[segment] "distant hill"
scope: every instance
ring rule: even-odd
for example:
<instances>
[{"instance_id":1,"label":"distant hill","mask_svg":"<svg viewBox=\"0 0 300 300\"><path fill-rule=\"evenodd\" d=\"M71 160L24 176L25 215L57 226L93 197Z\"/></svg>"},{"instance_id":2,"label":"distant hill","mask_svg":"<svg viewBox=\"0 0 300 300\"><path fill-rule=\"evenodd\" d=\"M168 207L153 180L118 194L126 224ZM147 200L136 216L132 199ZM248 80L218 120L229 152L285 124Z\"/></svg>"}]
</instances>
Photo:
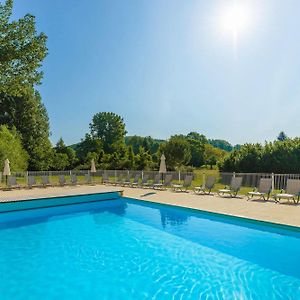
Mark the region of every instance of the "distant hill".
<instances>
[{"instance_id":1,"label":"distant hill","mask_svg":"<svg viewBox=\"0 0 300 300\"><path fill-rule=\"evenodd\" d=\"M154 141L153 142L160 144L166 142L166 140L160 139L150 138ZM129 144L127 143L134 137L136 136L126 136L125 139L125 144Z\"/></svg>"},{"instance_id":2,"label":"distant hill","mask_svg":"<svg viewBox=\"0 0 300 300\"><path fill-rule=\"evenodd\" d=\"M159 145L165 142L165 140L161 139L154 139L150 137L130 136L126 136L125 139L125 144L128 145L132 145L135 151L136 150L135 148L140 146L140 145L148 147L152 150L153 154L158 149ZM80 142L77 143L69 145L69 147L76 151L77 151Z\"/></svg>"},{"instance_id":3,"label":"distant hill","mask_svg":"<svg viewBox=\"0 0 300 300\"><path fill-rule=\"evenodd\" d=\"M78 147L78 146L80 143L81 142L67 146L69 147L76 151Z\"/></svg>"},{"instance_id":4,"label":"distant hill","mask_svg":"<svg viewBox=\"0 0 300 300\"><path fill-rule=\"evenodd\" d=\"M217 148L224 150L228 152L232 151L234 147L229 142L225 140L217 139L208 139L208 143Z\"/></svg>"},{"instance_id":5,"label":"distant hill","mask_svg":"<svg viewBox=\"0 0 300 300\"><path fill-rule=\"evenodd\" d=\"M156 153L160 145L161 144L165 142L165 140L159 139L155 139L149 136L144 137L135 135L133 136L126 136L125 139L125 144L128 146L132 146L133 150L133 151L136 155L139 151L140 146L141 146L146 150L153 154Z\"/></svg>"}]
</instances>

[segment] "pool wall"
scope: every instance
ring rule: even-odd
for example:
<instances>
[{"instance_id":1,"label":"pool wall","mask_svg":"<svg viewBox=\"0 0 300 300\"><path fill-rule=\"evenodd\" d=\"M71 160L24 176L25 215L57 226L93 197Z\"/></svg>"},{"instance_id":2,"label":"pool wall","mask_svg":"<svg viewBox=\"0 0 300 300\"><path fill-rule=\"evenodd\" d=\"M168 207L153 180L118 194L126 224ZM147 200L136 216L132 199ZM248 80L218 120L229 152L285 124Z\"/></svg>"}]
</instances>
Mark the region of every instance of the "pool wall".
<instances>
[{"instance_id":1,"label":"pool wall","mask_svg":"<svg viewBox=\"0 0 300 300\"><path fill-rule=\"evenodd\" d=\"M277 233L277 230L285 230L300 233L300 227L296 226L279 223L250 218L244 217L245 216L240 216L204 210L197 208L182 206L174 204L168 203L162 203L154 201L143 199L137 199L130 197L124 197L122 198L132 201L139 201L141 205L148 205L149 203L158 207L166 207L177 208L184 211L191 211L197 214L201 214L203 218L203 216L209 217L209 216L222 218L224 222L228 222L232 221L243 222L248 225L253 224L254 226L259 225L266 226L269 228L273 228Z\"/></svg>"},{"instance_id":2,"label":"pool wall","mask_svg":"<svg viewBox=\"0 0 300 300\"><path fill-rule=\"evenodd\" d=\"M43 208L55 206L60 206L65 205L76 204L101 201L106 200L118 199L122 196L122 191L114 191L110 192L106 192L90 194L85 194L61 196L57 196L45 198L41 198L24 200L19 200L4 202L0 202L0 213L14 211L24 210L38 208Z\"/></svg>"}]
</instances>

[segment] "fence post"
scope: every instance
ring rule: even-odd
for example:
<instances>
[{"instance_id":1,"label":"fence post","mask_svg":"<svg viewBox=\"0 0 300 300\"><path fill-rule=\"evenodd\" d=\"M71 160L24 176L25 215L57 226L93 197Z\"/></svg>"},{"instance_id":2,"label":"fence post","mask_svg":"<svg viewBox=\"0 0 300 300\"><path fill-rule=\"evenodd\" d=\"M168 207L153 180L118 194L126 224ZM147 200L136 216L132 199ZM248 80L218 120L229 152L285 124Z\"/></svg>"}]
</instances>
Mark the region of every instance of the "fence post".
<instances>
[{"instance_id":1,"label":"fence post","mask_svg":"<svg viewBox=\"0 0 300 300\"><path fill-rule=\"evenodd\" d=\"M142 170L141 173L142 181L144 177L144 170Z\"/></svg>"},{"instance_id":2,"label":"fence post","mask_svg":"<svg viewBox=\"0 0 300 300\"><path fill-rule=\"evenodd\" d=\"M202 178L203 183L202 181L202 187L205 188L206 179L206 175L207 174L203 173Z\"/></svg>"},{"instance_id":3,"label":"fence post","mask_svg":"<svg viewBox=\"0 0 300 300\"><path fill-rule=\"evenodd\" d=\"M115 183L117 182L117 170L114 171Z\"/></svg>"},{"instance_id":4,"label":"fence post","mask_svg":"<svg viewBox=\"0 0 300 300\"><path fill-rule=\"evenodd\" d=\"M234 171L233 173L233 178L237 177L236 176L236 173Z\"/></svg>"},{"instance_id":5,"label":"fence post","mask_svg":"<svg viewBox=\"0 0 300 300\"><path fill-rule=\"evenodd\" d=\"M178 174L178 179L180 182L181 178L181 173L179 169Z\"/></svg>"},{"instance_id":6,"label":"fence post","mask_svg":"<svg viewBox=\"0 0 300 300\"><path fill-rule=\"evenodd\" d=\"M272 173L271 176L272 180L271 191L273 194L274 188L274 173Z\"/></svg>"}]
</instances>

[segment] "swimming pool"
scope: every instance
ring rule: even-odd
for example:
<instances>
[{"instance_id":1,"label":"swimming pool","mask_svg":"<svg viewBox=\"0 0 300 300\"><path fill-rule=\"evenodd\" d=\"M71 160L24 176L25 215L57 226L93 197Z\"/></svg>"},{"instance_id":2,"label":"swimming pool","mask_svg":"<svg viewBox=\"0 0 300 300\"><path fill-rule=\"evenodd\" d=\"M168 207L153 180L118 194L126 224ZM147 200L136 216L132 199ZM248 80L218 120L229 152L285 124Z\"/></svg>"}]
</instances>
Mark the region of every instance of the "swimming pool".
<instances>
[{"instance_id":1,"label":"swimming pool","mask_svg":"<svg viewBox=\"0 0 300 300\"><path fill-rule=\"evenodd\" d=\"M0 299L172 299L300 299L300 232L296 230L212 214L123 198L113 200L5 213L0 214Z\"/></svg>"}]
</instances>

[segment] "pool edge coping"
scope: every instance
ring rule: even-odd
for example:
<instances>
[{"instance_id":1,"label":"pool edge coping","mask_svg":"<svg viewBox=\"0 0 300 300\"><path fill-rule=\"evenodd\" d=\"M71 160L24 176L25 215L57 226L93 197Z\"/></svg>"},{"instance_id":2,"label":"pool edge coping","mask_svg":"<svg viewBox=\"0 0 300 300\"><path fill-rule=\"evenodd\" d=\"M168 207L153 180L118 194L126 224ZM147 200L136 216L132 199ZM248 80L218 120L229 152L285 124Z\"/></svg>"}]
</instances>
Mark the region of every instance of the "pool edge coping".
<instances>
[{"instance_id":1,"label":"pool edge coping","mask_svg":"<svg viewBox=\"0 0 300 300\"><path fill-rule=\"evenodd\" d=\"M0 217L2 213L7 213L28 210L33 209L48 208L56 206L63 206L77 204L86 203L86 202L64 203L55 203L55 205L50 205L31 207L22 208L7 210L2 211L1 206L18 205L16 204L32 203L41 201L40 203L45 202L48 200L52 201L51 200L55 201L55 199L62 199L76 197L92 196L96 195L113 194L118 194L119 198L123 197L123 190L117 190L113 191L106 191L91 193L74 194L64 195L53 195L46 197L34 198L22 199L0 202L0 215ZM89 202L94 202L101 201L99 200L94 200L90 201L86 201ZM112 200L115 198L110 198L112 199L104 199L107 200Z\"/></svg>"}]
</instances>

